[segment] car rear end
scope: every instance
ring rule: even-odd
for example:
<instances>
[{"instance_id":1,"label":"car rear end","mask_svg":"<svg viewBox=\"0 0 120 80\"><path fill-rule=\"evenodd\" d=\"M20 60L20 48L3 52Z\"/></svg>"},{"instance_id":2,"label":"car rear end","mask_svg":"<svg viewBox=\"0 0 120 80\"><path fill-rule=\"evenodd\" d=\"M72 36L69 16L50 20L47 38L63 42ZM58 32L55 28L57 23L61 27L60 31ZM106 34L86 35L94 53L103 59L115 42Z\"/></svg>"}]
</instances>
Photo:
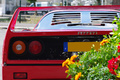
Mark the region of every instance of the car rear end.
<instances>
[{"instance_id":1,"label":"car rear end","mask_svg":"<svg viewBox=\"0 0 120 80\"><path fill-rule=\"evenodd\" d=\"M48 32L44 32L44 35L43 33L39 32L31 33L27 32L21 33L14 33L17 35L11 38L7 37L6 36L4 51L4 57L3 62L4 62L3 69L3 80L7 80L10 79L15 80L13 79L32 80L50 79L54 80L53 79L57 80L60 79L62 80L66 78L67 74L65 74L65 70L67 69L61 67L62 62L67 58L71 56L75 53L76 55L76 52L87 50L91 50L90 49L93 43L94 44L98 47L97 48L99 47L99 40L102 40L103 36L99 34L104 31L96 31L97 32L93 34L95 35L90 35L94 33L92 32L83 32L84 36L82 34L78 35L78 32L66 32L61 31L63 32L51 32L53 33ZM106 32L102 34L108 34L109 32L110 31L105 31ZM88 42L89 39L92 42ZM64 37L63 35L60 35L64 33ZM7 35L11 35L13 34L9 34ZM37 36L40 35L41 35L42 34L42 36ZM76 34L75 36L72 34ZM66 35L70 34L69 35L69 36ZM7 54L5 54L5 53L9 53ZM98 35L95 34L97 33ZM97 40L98 42L96 42ZM7 47L9 48L6 48ZM8 52L7 51L8 49Z\"/></svg>"},{"instance_id":2,"label":"car rear end","mask_svg":"<svg viewBox=\"0 0 120 80\"><path fill-rule=\"evenodd\" d=\"M108 15L109 12L104 13L106 12L101 13L96 11L93 13L95 11L90 12L82 11L83 12L77 11L60 11L52 12L47 14L40 20L36 26L32 31L28 30L18 31L14 31L14 27L16 22L19 11L21 10L25 11L26 10L37 10L42 8L19 8L14 14L8 29L6 35L4 42L3 51L3 64L2 68L3 76L3 80L66 80L66 79L67 74L65 74L65 72L66 68L62 68L61 65L64 60L79 52L82 54L82 52L88 51L90 50L92 45L94 44L96 50L99 50L100 45L99 44L101 40L102 42L103 36L104 35L109 35L110 32L112 32L112 28L116 29L117 25L111 26L112 25L110 20L111 20L115 19L112 17L117 16L118 18L118 13L113 11ZM92 20L102 20L105 18L105 21L107 21L106 19L109 19L109 22L105 22L101 21L104 23L96 24L97 23ZM83 15L84 16L87 15L84 19ZM107 23L109 24L105 24L105 23ZM67 78L67 79L71 79L69 78ZM47 24L46 22L47 19Z\"/></svg>"}]
</instances>

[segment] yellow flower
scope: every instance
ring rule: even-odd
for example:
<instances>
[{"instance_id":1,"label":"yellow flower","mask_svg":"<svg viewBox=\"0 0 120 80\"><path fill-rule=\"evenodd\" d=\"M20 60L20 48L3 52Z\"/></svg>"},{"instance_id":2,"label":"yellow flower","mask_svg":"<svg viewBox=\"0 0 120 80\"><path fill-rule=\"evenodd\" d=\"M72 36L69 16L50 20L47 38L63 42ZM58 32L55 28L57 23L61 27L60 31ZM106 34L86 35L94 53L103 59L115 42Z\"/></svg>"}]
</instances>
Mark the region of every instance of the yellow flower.
<instances>
[{"instance_id":1,"label":"yellow flower","mask_svg":"<svg viewBox=\"0 0 120 80\"><path fill-rule=\"evenodd\" d=\"M100 45L104 46L105 43L109 43L108 39L103 39L100 43Z\"/></svg>"},{"instance_id":2,"label":"yellow flower","mask_svg":"<svg viewBox=\"0 0 120 80\"><path fill-rule=\"evenodd\" d=\"M74 64L74 62L73 61L69 61L68 64L69 65Z\"/></svg>"},{"instance_id":3,"label":"yellow flower","mask_svg":"<svg viewBox=\"0 0 120 80\"><path fill-rule=\"evenodd\" d=\"M119 74L118 72L117 77L120 78L120 73Z\"/></svg>"},{"instance_id":4,"label":"yellow flower","mask_svg":"<svg viewBox=\"0 0 120 80\"><path fill-rule=\"evenodd\" d=\"M66 68L69 68L68 64L67 66L66 64Z\"/></svg>"},{"instance_id":5,"label":"yellow flower","mask_svg":"<svg viewBox=\"0 0 120 80\"><path fill-rule=\"evenodd\" d=\"M70 70L66 70L65 73L68 73L69 71Z\"/></svg>"},{"instance_id":6,"label":"yellow flower","mask_svg":"<svg viewBox=\"0 0 120 80\"><path fill-rule=\"evenodd\" d=\"M70 61L72 61L79 56L77 55L73 55L72 57L71 55Z\"/></svg>"},{"instance_id":7,"label":"yellow flower","mask_svg":"<svg viewBox=\"0 0 120 80\"><path fill-rule=\"evenodd\" d=\"M93 62L96 64L97 64L97 62Z\"/></svg>"},{"instance_id":8,"label":"yellow flower","mask_svg":"<svg viewBox=\"0 0 120 80\"><path fill-rule=\"evenodd\" d=\"M67 66L70 61L69 62L69 58L67 59L62 63L62 67Z\"/></svg>"},{"instance_id":9,"label":"yellow flower","mask_svg":"<svg viewBox=\"0 0 120 80\"><path fill-rule=\"evenodd\" d=\"M91 72L94 73L95 73L95 71Z\"/></svg>"},{"instance_id":10,"label":"yellow flower","mask_svg":"<svg viewBox=\"0 0 120 80\"><path fill-rule=\"evenodd\" d=\"M81 75L81 77L84 77L84 75Z\"/></svg>"},{"instance_id":11,"label":"yellow flower","mask_svg":"<svg viewBox=\"0 0 120 80\"><path fill-rule=\"evenodd\" d=\"M76 63L78 68L80 66L82 65L80 63Z\"/></svg>"},{"instance_id":12,"label":"yellow flower","mask_svg":"<svg viewBox=\"0 0 120 80\"><path fill-rule=\"evenodd\" d=\"M81 72L80 72L76 75L75 76L75 80L78 80L81 76Z\"/></svg>"}]
</instances>

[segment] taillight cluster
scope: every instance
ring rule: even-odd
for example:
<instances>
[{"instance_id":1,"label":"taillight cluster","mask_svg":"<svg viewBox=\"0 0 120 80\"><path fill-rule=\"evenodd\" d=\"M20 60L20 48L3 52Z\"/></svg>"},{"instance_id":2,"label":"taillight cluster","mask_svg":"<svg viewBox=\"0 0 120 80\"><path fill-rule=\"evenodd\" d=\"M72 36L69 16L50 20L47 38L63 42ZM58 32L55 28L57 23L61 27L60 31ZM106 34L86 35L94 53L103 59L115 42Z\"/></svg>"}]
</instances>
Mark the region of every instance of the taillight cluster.
<instances>
[{"instance_id":1,"label":"taillight cluster","mask_svg":"<svg viewBox=\"0 0 120 80\"><path fill-rule=\"evenodd\" d=\"M33 54L39 54L42 50L42 44L38 41L32 41L29 45L29 51Z\"/></svg>"},{"instance_id":2,"label":"taillight cluster","mask_svg":"<svg viewBox=\"0 0 120 80\"><path fill-rule=\"evenodd\" d=\"M26 45L23 41L15 41L12 46L12 49L15 54L23 54L25 51L27 46ZM42 49L42 44L38 41L31 41L28 46L29 52L33 54L37 54L41 53Z\"/></svg>"},{"instance_id":3,"label":"taillight cluster","mask_svg":"<svg viewBox=\"0 0 120 80\"><path fill-rule=\"evenodd\" d=\"M25 51L26 47L25 43L22 41L15 41L12 46L12 48L13 52L17 54L21 54Z\"/></svg>"}]
</instances>

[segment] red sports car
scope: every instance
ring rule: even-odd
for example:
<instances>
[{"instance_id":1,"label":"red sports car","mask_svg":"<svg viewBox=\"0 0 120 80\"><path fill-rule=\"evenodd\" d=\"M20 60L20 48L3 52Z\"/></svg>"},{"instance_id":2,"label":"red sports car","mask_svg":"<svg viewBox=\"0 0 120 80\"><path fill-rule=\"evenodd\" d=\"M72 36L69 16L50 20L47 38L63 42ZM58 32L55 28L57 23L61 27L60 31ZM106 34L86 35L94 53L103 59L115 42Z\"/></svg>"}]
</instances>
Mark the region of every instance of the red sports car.
<instances>
[{"instance_id":1,"label":"red sports car","mask_svg":"<svg viewBox=\"0 0 120 80\"><path fill-rule=\"evenodd\" d=\"M65 80L67 75L65 72L66 69L61 67L61 65L64 60L72 55L77 54L77 52L82 52L90 50L92 45L94 44L97 51L99 48L99 42L103 39L103 35L109 35L110 32L112 32L112 28L117 29L117 25L116 24L112 24L113 19L114 21L114 16L119 17L119 11L117 10L113 10L114 8L116 9L120 7L114 6L115 7L107 6L77 6L70 7L22 7L17 9L14 14L9 25L4 42L3 51L3 63L2 68L3 76L3 80L55 80ZM20 11L33 11L35 10L51 10L53 11L49 12L42 17L33 30L28 30L28 29L21 31L15 31L14 29L18 15ZM113 8L112 10L109 8Z\"/></svg>"}]
</instances>

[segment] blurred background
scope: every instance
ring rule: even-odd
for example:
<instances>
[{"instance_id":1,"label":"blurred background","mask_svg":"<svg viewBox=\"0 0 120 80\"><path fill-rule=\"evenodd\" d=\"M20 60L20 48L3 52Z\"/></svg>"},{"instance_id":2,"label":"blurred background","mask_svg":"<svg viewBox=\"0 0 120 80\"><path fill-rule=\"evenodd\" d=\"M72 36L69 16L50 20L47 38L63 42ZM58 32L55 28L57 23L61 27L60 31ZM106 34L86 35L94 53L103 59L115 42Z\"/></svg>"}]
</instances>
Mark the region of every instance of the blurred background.
<instances>
[{"instance_id":1,"label":"blurred background","mask_svg":"<svg viewBox=\"0 0 120 80\"><path fill-rule=\"evenodd\" d=\"M12 16L15 10L19 7L37 7L52 6L87 6L102 5L120 5L120 0L0 0L0 29L1 27L3 28L7 28L8 24L9 23ZM20 23L29 24L33 24L32 26L34 27L37 22L39 21L42 16L48 12L50 11L44 11L34 12L28 11L30 12L21 12L19 15L19 17L17 22L18 24L16 25L19 27L24 25L22 24L22 25L18 23ZM25 25L28 26L30 25Z\"/></svg>"},{"instance_id":2,"label":"blurred background","mask_svg":"<svg viewBox=\"0 0 120 80\"><path fill-rule=\"evenodd\" d=\"M92 5L90 6L95 5L119 5L120 4L120 0L0 0L0 16L11 14L13 14L13 12L14 12L16 8L21 7L31 7L38 6L36 7L45 6L76 6L81 5L85 6Z\"/></svg>"}]
</instances>

